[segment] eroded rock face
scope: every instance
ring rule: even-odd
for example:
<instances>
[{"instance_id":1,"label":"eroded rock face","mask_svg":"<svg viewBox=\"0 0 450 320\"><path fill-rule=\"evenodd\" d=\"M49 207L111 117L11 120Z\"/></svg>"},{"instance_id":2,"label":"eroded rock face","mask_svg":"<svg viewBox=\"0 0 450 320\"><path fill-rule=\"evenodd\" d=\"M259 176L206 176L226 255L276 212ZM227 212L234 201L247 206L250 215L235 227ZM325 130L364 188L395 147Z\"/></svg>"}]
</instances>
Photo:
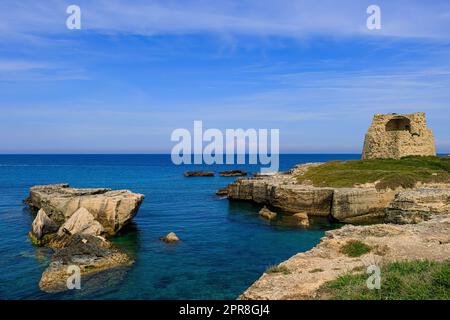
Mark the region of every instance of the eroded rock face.
<instances>
[{"instance_id":1,"label":"eroded rock face","mask_svg":"<svg viewBox=\"0 0 450 320\"><path fill-rule=\"evenodd\" d=\"M385 208L391 203L395 196L396 192L392 191L388 191L384 192L378 191L374 188L338 188L334 189L331 215L336 219L343 222L351 222L359 217L369 215L377 215L384 218L385 212Z\"/></svg>"},{"instance_id":2,"label":"eroded rock face","mask_svg":"<svg viewBox=\"0 0 450 320\"><path fill-rule=\"evenodd\" d=\"M81 276L95 273L117 267L122 267L133 264L133 260L127 255L113 248L109 242L97 236L76 234L67 239L64 247L58 250L52 257L51 263L43 273L39 285L40 289L46 292L57 292L67 290L67 281L73 271L69 272L69 266L79 268Z\"/></svg>"},{"instance_id":3,"label":"eroded rock face","mask_svg":"<svg viewBox=\"0 0 450 320\"><path fill-rule=\"evenodd\" d=\"M103 228L101 224L95 220L93 216L88 210L84 208L80 208L59 228L58 232L58 236L61 236L65 234L74 235L74 234L89 235L97 236L103 234Z\"/></svg>"},{"instance_id":4,"label":"eroded rock face","mask_svg":"<svg viewBox=\"0 0 450 320\"><path fill-rule=\"evenodd\" d=\"M54 233L58 230L58 225L54 221L49 218L44 210L40 209L37 214L32 224L32 229L29 234L31 239L35 244L40 245L45 242L44 237L47 235Z\"/></svg>"},{"instance_id":5,"label":"eroded rock face","mask_svg":"<svg viewBox=\"0 0 450 320\"><path fill-rule=\"evenodd\" d=\"M68 184L35 186L30 189L30 196L25 202L31 207L37 209L43 209L53 221L60 225L70 218L78 209L83 208L89 211L92 215L103 227L106 234L113 235L131 220L137 212L144 198L144 195L133 193L127 190L114 190L103 188L90 188L86 189L74 188L70 188Z\"/></svg>"},{"instance_id":6,"label":"eroded rock face","mask_svg":"<svg viewBox=\"0 0 450 320\"><path fill-rule=\"evenodd\" d=\"M387 221L392 223L401 224L416 223L430 219L435 215L446 214L450 214L450 189L428 189L425 188L421 189L410 190L399 192L387 209Z\"/></svg>"},{"instance_id":7,"label":"eroded rock face","mask_svg":"<svg viewBox=\"0 0 450 320\"><path fill-rule=\"evenodd\" d=\"M347 225L338 230L328 231L320 243L310 251L297 254L281 264L291 272L287 273L266 273L241 295L239 299L256 300L275 300L314 299L321 298L318 294L319 288L325 283L358 268L364 270L371 265L403 260L420 260L445 261L450 258L450 216L435 216L432 220L413 225L400 225L382 224L367 226L355 226ZM341 249L350 240L358 240L369 246L371 250L359 257L350 257L343 253Z\"/></svg>"}]
</instances>

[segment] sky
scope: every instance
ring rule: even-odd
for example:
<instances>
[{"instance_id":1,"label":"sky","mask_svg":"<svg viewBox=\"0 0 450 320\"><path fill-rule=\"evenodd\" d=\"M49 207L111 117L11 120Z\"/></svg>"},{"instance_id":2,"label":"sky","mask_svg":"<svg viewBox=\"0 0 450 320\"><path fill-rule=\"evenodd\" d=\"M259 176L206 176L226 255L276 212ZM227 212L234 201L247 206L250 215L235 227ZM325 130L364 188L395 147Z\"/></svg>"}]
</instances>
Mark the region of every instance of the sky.
<instances>
[{"instance_id":1,"label":"sky","mask_svg":"<svg viewBox=\"0 0 450 320\"><path fill-rule=\"evenodd\" d=\"M361 153L364 136L374 113L399 113L426 112L428 124L434 131L438 152L450 153L450 4L448 0L420 1L343 0L287 1L283 0L197 1L64 0L0 0L0 153L169 153L175 144L170 139L171 133L178 128L193 130L193 121L201 120L205 129L280 129L280 151L290 153ZM66 27L67 7L74 4L81 8L81 30L70 30ZM368 6L374 4L381 8L381 30L369 30L366 25Z\"/></svg>"}]
</instances>

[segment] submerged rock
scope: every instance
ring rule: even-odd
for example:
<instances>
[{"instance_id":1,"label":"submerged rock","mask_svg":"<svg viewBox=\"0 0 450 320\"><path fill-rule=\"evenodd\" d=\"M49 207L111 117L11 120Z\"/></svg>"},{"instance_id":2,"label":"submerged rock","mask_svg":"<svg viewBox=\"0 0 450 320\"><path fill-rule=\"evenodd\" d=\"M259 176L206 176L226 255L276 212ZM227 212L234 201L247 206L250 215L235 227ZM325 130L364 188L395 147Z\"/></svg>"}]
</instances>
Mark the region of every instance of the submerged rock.
<instances>
[{"instance_id":1,"label":"submerged rock","mask_svg":"<svg viewBox=\"0 0 450 320\"><path fill-rule=\"evenodd\" d=\"M166 235L166 236L160 238L160 240L166 242L166 243L170 243L179 242L180 240L177 235L173 232L171 232Z\"/></svg>"},{"instance_id":2,"label":"submerged rock","mask_svg":"<svg viewBox=\"0 0 450 320\"><path fill-rule=\"evenodd\" d=\"M306 212L299 212L293 215L297 223L297 225L301 226L305 226L306 227L310 225L308 216Z\"/></svg>"},{"instance_id":3,"label":"submerged rock","mask_svg":"<svg viewBox=\"0 0 450 320\"><path fill-rule=\"evenodd\" d=\"M198 170L200 171L188 171L184 173L184 176L187 177L211 177L215 175L215 173L210 171Z\"/></svg>"},{"instance_id":4,"label":"submerged rock","mask_svg":"<svg viewBox=\"0 0 450 320\"><path fill-rule=\"evenodd\" d=\"M225 171L219 172L220 175L226 177L243 176L247 176L247 172L246 172L239 170L232 170L228 171Z\"/></svg>"},{"instance_id":5,"label":"submerged rock","mask_svg":"<svg viewBox=\"0 0 450 320\"><path fill-rule=\"evenodd\" d=\"M264 206L259 212L258 214L262 217L268 219L268 220L272 220L276 218L277 217L277 213L273 212L266 207Z\"/></svg>"},{"instance_id":6,"label":"submerged rock","mask_svg":"<svg viewBox=\"0 0 450 320\"><path fill-rule=\"evenodd\" d=\"M111 246L109 242L96 236L76 234L67 239L64 247L56 251L52 258L51 263L43 273L39 285L40 289L46 292L57 292L67 290L67 280L71 275L69 271L69 266L74 266L79 268L81 276L91 274L116 267L133 264L133 262L128 255L119 251Z\"/></svg>"},{"instance_id":7,"label":"submerged rock","mask_svg":"<svg viewBox=\"0 0 450 320\"><path fill-rule=\"evenodd\" d=\"M35 186L30 189L30 195L25 201L32 209L43 209L54 222L61 225L73 215L79 208L84 208L90 212L93 216L102 226L106 234L113 235L119 231L123 226L130 222L137 212L144 198L144 195L133 193L128 190L113 190L105 188L90 188L86 189L74 188L70 188L68 184L57 184L53 185Z\"/></svg>"}]
</instances>

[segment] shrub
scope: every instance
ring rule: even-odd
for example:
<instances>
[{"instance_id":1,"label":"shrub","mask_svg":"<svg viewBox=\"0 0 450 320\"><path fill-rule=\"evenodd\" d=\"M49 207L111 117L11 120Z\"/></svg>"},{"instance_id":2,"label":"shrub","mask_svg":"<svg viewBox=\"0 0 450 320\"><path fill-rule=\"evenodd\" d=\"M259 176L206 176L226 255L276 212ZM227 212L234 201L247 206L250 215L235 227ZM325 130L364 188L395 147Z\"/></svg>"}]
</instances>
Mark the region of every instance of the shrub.
<instances>
[{"instance_id":1,"label":"shrub","mask_svg":"<svg viewBox=\"0 0 450 320\"><path fill-rule=\"evenodd\" d=\"M350 257L358 257L363 255L371 251L372 248L364 243L358 240L351 240L346 243L346 244L342 246L340 252Z\"/></svg>"},{"instance_id":2,"label":"shrub","mask_svg":"<svg viewBox=\"0 0 450 320\"><path fill-rule=\"evenodd\" d=\"M291 272L286 266L280 265L275 265L268 267L265 272L265 273L270 274L277 273L290 274Z\"/></svg>"}]
</instances>

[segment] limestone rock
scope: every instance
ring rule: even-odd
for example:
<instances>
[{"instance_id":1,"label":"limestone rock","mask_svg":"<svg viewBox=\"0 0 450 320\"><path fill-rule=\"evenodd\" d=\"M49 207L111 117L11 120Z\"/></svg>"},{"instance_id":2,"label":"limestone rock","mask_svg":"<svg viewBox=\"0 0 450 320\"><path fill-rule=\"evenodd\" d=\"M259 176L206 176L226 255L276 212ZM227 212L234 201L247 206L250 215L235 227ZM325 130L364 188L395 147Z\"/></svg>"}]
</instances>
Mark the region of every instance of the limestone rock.
<instances>
[{"instance_id":1,"label":"limestone rock","mask_svg":"<svg viewBox=\"0 0 450 320\"><path fill-rule=\"evenodd\" d=\"M425 113L415 113L402 115L393 114L381 115L378 114L374 116L371 126L366 135L363 150L363 159L388 158L398 159L402 157L412 155L435 156L436 152L434 137L432 131L426 126Z\"/></svg>"},{"instance_id":2,"label":"limestone rock","mask_svg":"<svg viewBox=\"0 0 450 320\"><path fill-rule=\"evenodd\" d=\"M103 228L99 222L95 220L93 216L89 211L84 208L80 208L62 225L58 231L58 236L62 236L64 234L75 235L73 234L90 235L97 236L102 234Z\"/></svg>"},{"instance_id":3,"label":"limestone rock","mask_svg":"<svg viewBox=\"0 0 450 320\"><path fill-rule=\"evenodd\" d=\"M299 212L293 215L293 216L297 222L297 225L301 226L305 226L305 227L309 226L309 220L308 216L306 212Z\"/></svg>"},{"instance_id":4,"label":"limestone rock","mask_svg":"<svg viewBox=\"0 0 450 320\"><path fill-rule=\"evenodd\" d=\"M65 247L57 251L52 257L51 263L43 273L39 285L40 289L46 292L58 292L67 290L67 279L72 274L68 273L68 266L75 266L80 268L81 276L99 272L104 270L122 266L127 266L133 263L132 259L125 254L112 247L110 243L92 235L83 235L77 234L70 237Z\"/></svg>"},{"instance_id":5,"label":"limestone rock","mask_svg":"<svg viewBox=\"0 0 450 320\"><path fill-rule=\"evenodd\" d=\"M160 240L166 242L166 243L170 243L179 242L180 240L177 235L173 232L171 232L166 235L166 236L160 238Z\"/></svg>"},{"instance_id":6,"label":"limestone rock","mask_svg":"<svg viewBox=\"0 0 450 320\"><path fill-rule=\"evenodd\" d=\"M226 177L242 176L246 176L247 174L248 173L240 170L231 170L229 171L225 171L219 172L220 175Z\"/></svg>"},{"instance_id":7,"label":"limestone rock","mask_svg":"<svg viewBox=\"0 0 450 320\"><path fill-rule=\"evenodd\" d=\"M259 215L266 219L271 220L275 219L277 215L277 213L273 212L266 207L265 206L259 211Z\"/></svg>"},{"instance_id":8,"label":"limestone rock","mask_svg":"<svg viewBox=\"0 0 450 320\"><path fill-rule=\"evenodd\" d=\"M331 213L332 217L342 222L346 222L357 217L377 214L381 216L385 215L385 209L395 197L395 192L391 191L382 192L378 191L374 188L336 188L334 191Z\"/></svg>"},{"instance_id":9,"label":"limestone rock","mask_svg":"<svg viewBox=\"0 0 450 320\"><path fill-rule=\"evenodd\" d=\"M221 196L227 196L228 194L228 187L223 187L225 188L222 188L216 191L216 195Z\"/></svg>"},{"instance_id":10,"label":"limestone rock","mask_svg":"<svg viewBox=\"0 0 450 320\"><path fill-rule=\"evenodd\" d=\"M58 225L54 221L49 218L44 210L40 209L37 214L32 224L32 229L30 232L30 236L35 244L42 244L42 241L45 235L55 233L58 229Z\"/></svg>"},{"instance_id":11,"label":"limestone rock","mask_svg":"<svg viewBox=\"0 0 450 320\"><path fill-rule=\"evenodd\" d=\"M184 176L187 177L211 177L215 175L215 173L210 171L198 170L200 171L188 171L184 173Z\"/></svg>"},{"instance_id":12,"label":"limestone rock","mask_svg":"<svg viewBox=\"0 0 450 320\"><path fill-rule=\"evenodd\" d=\"M88 210L93 216L103 227L105 232L110 235L114 235L118 231L132 219L137 212L144 198L144 195L133 193L127 190L114 190L103 188L90 188L86 189L70 188L68 184L35 186L30 189L30 197L24 201L31 207L37 209L44 209L51 219L60 225L70 218L74 212L81 208Z\"/></svg>"},{"instance_id":13,"label":"limestone rock","mask_svg":"<svg viewBox=\"0 0 450 320\"><path fill-rule=\"evenodd\" d=\"M413 223L417 223L422 221L431 219L435 215L450 213L450 189L424 189L409 190L398 193L393 201L387 209L387 221L393 223L402 224Z\"/></svg>"},{"instance_id":14,"label":"limestone rock","mask_svg":"<svg viewBox=\"0 0 450 320\"><path fill-rule=\"evenodd\" d=\"M382 224L367 226L355 226L347 225L338 230L328 231L319 244L308 252L299 253L281 264L290 270L290 274L277 273L269 274L265 273L249 288L238 298L245 300L282 300L305 299L320 299L319 288L325 283L358 268L365 271L367 267L374 264L378 265L395 261L416 260L447 261L450 256L450 218L445 216L435 216L429 221L413 225L400 225ZM370 252L358 258L349 257L341 252L342 245L350 240L360 240L372 248ZM321 270L321 272L311 272L314 270Z\"/></svg>"}]
</instances>

